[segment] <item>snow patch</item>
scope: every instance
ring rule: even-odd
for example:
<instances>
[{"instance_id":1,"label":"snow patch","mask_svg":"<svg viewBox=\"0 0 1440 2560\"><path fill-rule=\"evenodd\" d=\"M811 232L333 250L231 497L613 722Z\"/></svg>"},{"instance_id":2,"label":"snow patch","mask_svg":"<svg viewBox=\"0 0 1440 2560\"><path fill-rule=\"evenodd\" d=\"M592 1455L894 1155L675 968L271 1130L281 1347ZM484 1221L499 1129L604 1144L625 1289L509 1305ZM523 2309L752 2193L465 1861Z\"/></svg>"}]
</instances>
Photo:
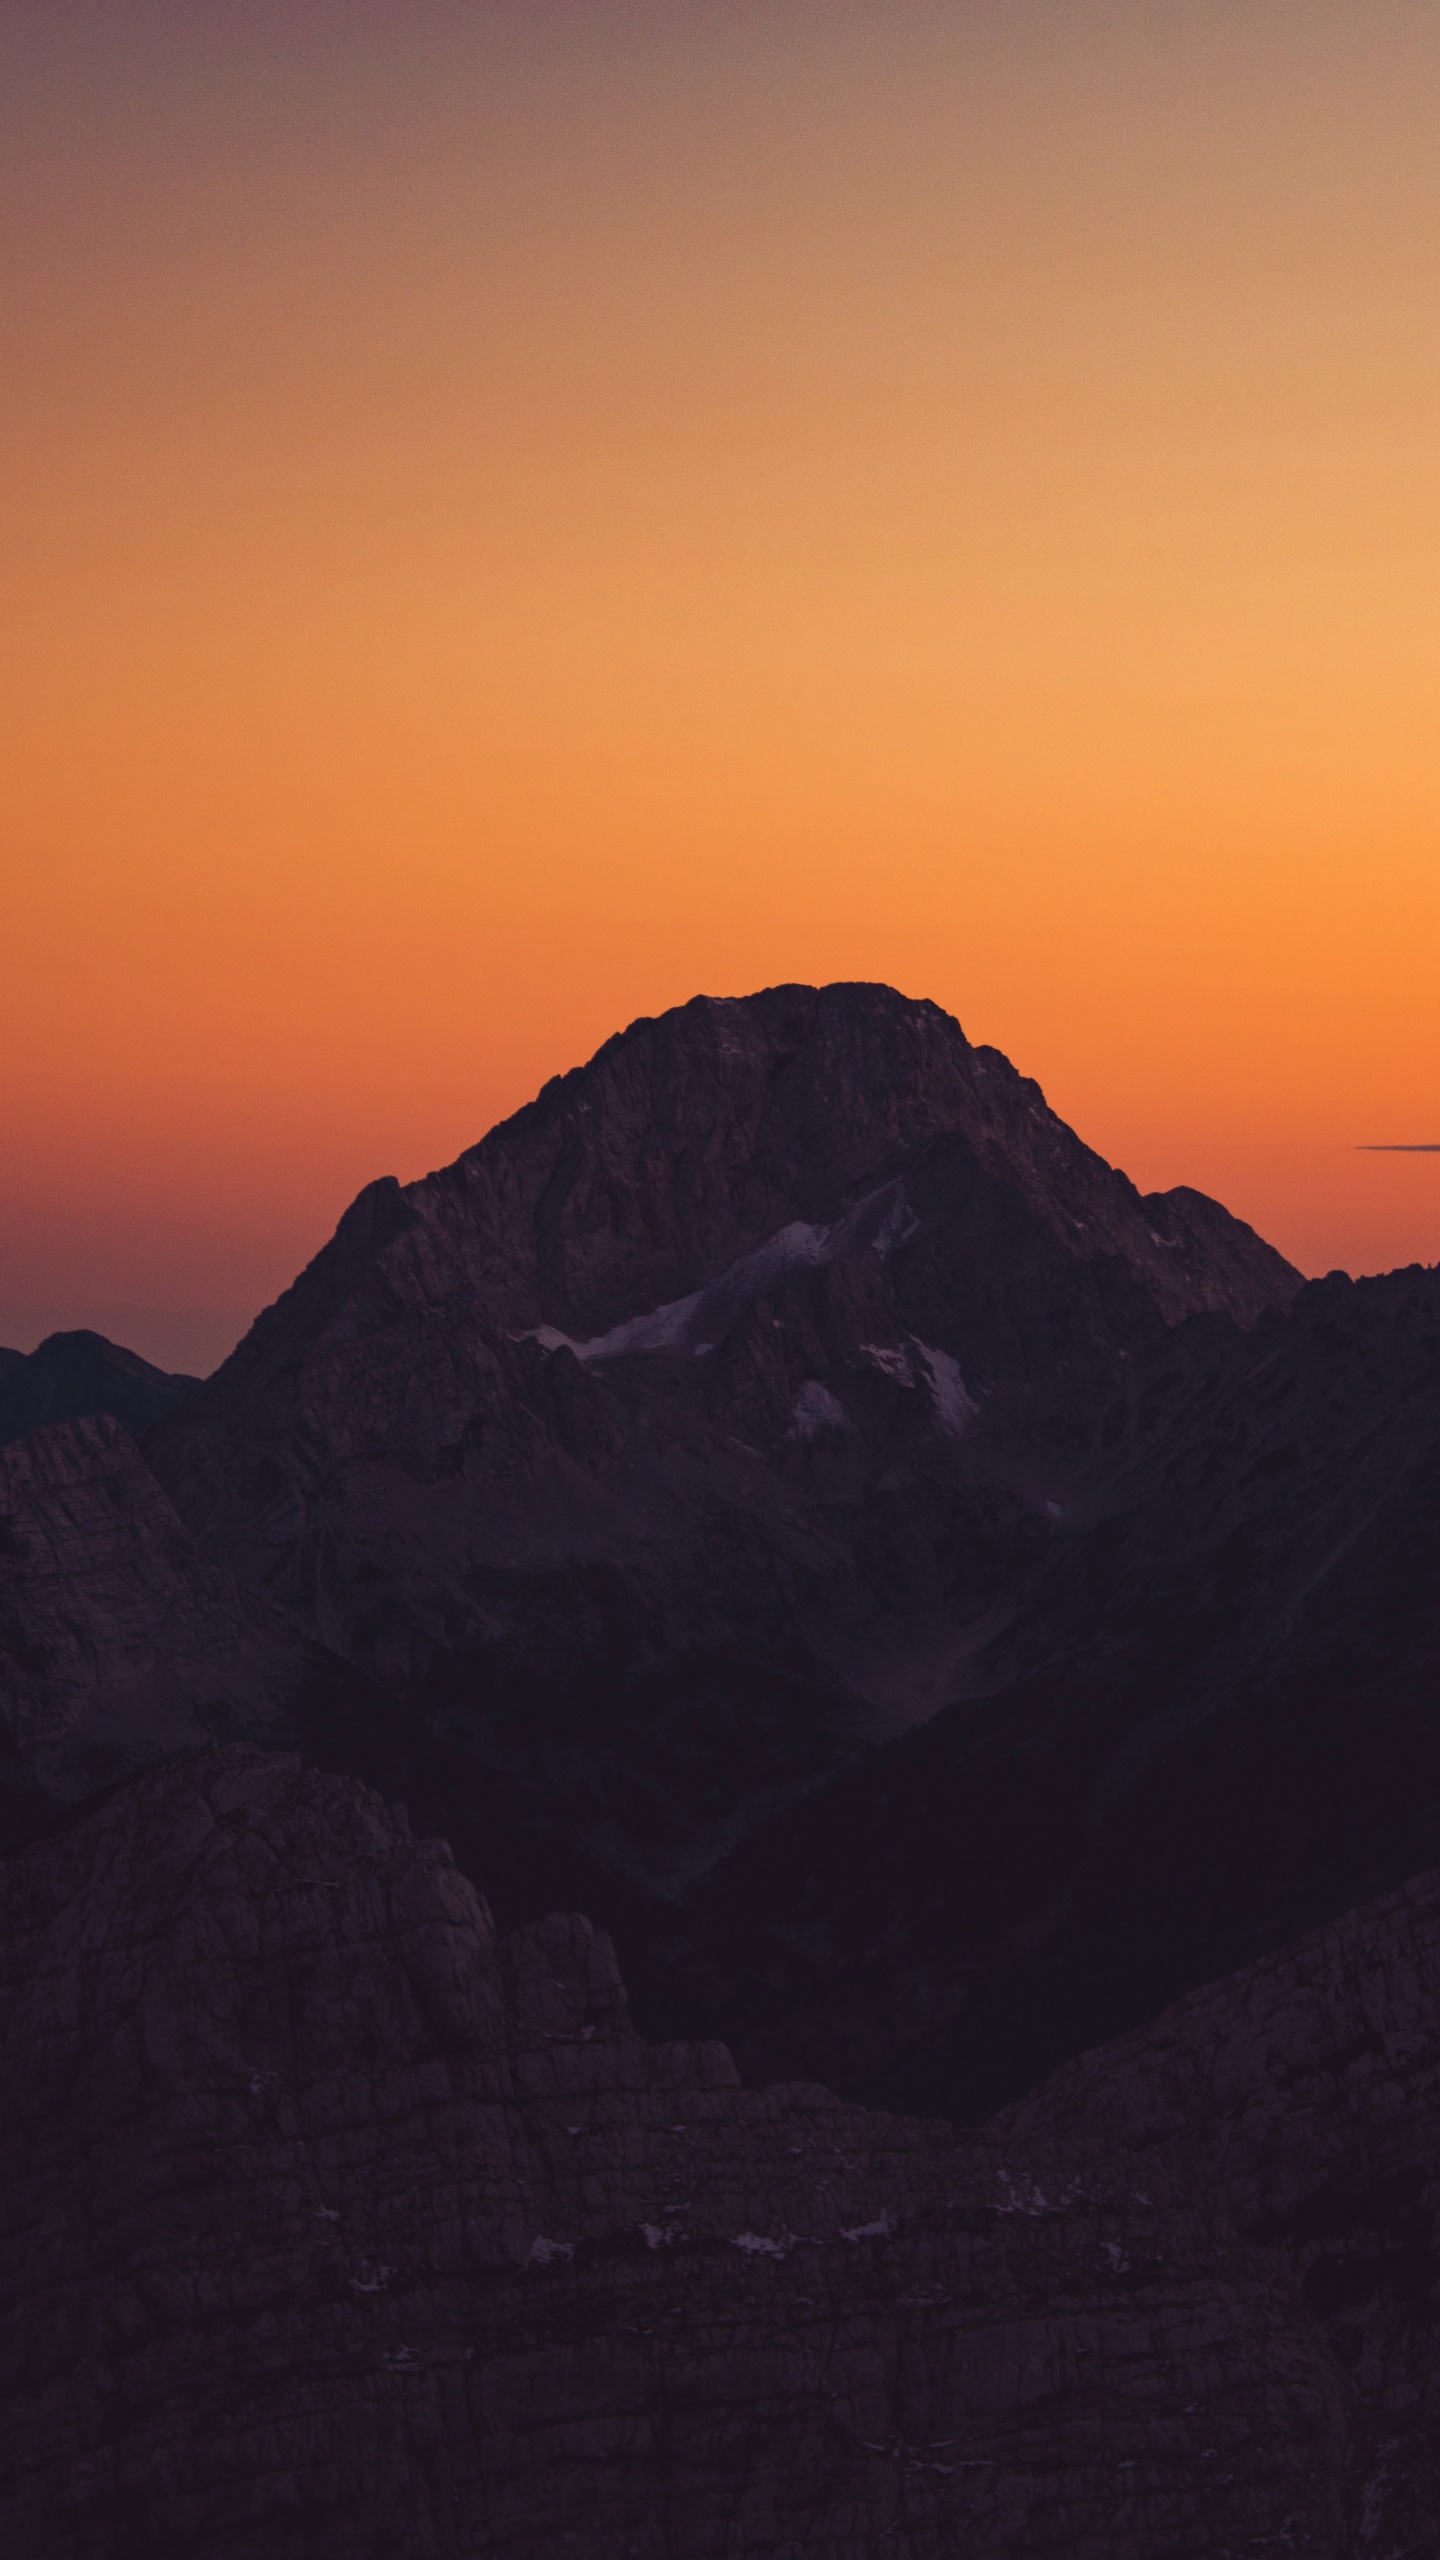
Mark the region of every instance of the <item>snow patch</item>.
<instances>
[{"instance_id":1,"label":"snow patch","mask_svg":"<svg viewBox=\"0 0 1440 2560\"><path fill-rule=\"evenodd\" d=\"M898 1349L866 1343L862 1347L862 1355L869 1364L906 1388L913 1389L916 1384L908 1352L902 1347Z\"/></svg>"},{"instance_id":2,"label":"snow patch","mask_svg":"<svg viewBox=\"0 0 1440 2560\"><path fill-rule=\"evenodd\" d=\"M545 2268L553 2263L571 2260L574 2256L574 2245L538 2234L533 2241L526 2264Z\"/></svg>"},{"instance_id":3,"label":"snow patch","mask_svg":"<svg viewBox=\"0 0 1440 2560\"><path fill-rule=\"evenodd\" d=\"M701 1357L751 1304L773 1291L791 1271L823 1267L864 1233L866 1222L886 1192L882 1188L831 1226L792 1220L698 1291L623 1320L598 1336L577 1340L551 1324L530 1328L517 1338L535 1341L545 1354L568 1350L583 1363L671 1351L684 1345ZM918 1225L901 1190L892 1200L869 1242L881 1261L920 1232Z\"/></svg>"},{"instance_id":4,"label":"snow patch","mask_svg":"<svg viewBox=\"0 0 1440 2560\"><path fill-rule=\"evenodd\" d=\"M663 1351L679 1345L703 1293L698 1292L622 1322L603 1335L579 1342L552 1327L542 1325L523 1338L534 1339L547 1354L566 1347L582 1362L601 1361L633 1353Z\"/></svg>"},{"instance_id":5,"label":"snow patch","mask_svg":"<svg viewBox=\"0 0 1440 2560\"><path fill-rule=\"evenodd\" d=\"M919 1233L919 1226L901 1190L871 1241L871 1248L883 1264L893 1252L911 1241Z\"/></svg>"},{"instance_id":6,"label":"snow patch","mask_svg":"<svg viewBox=\"0 0 1440 2560\"><path fill-rule=\"evenodd\" d=\"M726 1291L741 1282L746 1295L760 1295L794 1268L817 1267L830 1259L841 1229L792 1221L749 1255L741 1258L712 1288L712 1292Z\"/></svg>"},{"instance_id":7,"label":"snow patch","mask_svg":"<svg viewBox=\"0 0 1440 2560\"><path fill-rule=\"evenodd\" d=\"M957 1438L963 1436L978 1411L978 1406L968 1393L958 1366L952 1357L913 1337L917 1353L927 1367L937 1420Z\"/></svg>"},{"instance_id":8,"label":"snow patch","mask_svg":"<svg viewBox=\"0 0 1440 2560\"><path fill-rule=\"evenodd\" d=\"M752 1300L765 1294L793 1268L817 1266L829 1259L840 1230L795 1221L782 1228L752 1253L740 1259L705 1288L618 1323L602 1335L578 1341L550 1324L532 1328L518 1338L534 1340L546 1354L568 1348L582 1364L672 1350L684 1344L702 1305L732 1319ZM713 1338L699 1348L714 1349Z\"/></svg>"},{"instance_id":9,"label":"snow patch","mask_svg":"<svg viewBox=\"0 0 1440 2560\"><path fill-rule=\"evenodd\" d=\"M1039 2217L1055 2209L1033 2177L1024 2175L1017 2179L1009 2171L1001 2170L998 2175L1003 2197L996 2208L1001 2214Z\"/></svg>"},{"instance_id":10,"label":"snow patch","mask_svg":"<svg viewBox=\"0 0 1440 2560\"><path fill-rule=\"evenodd\" d=\"M853 2244L874 2238L887 2239L892 2236L892 2225L888 2208L876 2220L854 2227L841 2227L839 2235L841 2239Z\"/></svg>"},{"instance_id":11,"label":"snow patch","mask_svg":"<svg viewBox=\"0 0 1440 2560\"><path fill-rule=\"evenodd\" d=\"M783 2261L800 2242L796 2236L785 2229L777 2239L747 2231L733 2237L732 2245L746 2255L766 2257Z\"/></svg>"},{"instance_id":12,"label":"snow patch","mask_svg":"<svg viewBox=\"0 0 1440 2560\"><path fill-rule=\"evenodd\" d=\"M829 1431L852 1432L854 1427L844 1407L818 1380L810 1379L802 1384L795 1398L793 1436L802 1441L810 1441Z\"/></svg>"}]
</instances>

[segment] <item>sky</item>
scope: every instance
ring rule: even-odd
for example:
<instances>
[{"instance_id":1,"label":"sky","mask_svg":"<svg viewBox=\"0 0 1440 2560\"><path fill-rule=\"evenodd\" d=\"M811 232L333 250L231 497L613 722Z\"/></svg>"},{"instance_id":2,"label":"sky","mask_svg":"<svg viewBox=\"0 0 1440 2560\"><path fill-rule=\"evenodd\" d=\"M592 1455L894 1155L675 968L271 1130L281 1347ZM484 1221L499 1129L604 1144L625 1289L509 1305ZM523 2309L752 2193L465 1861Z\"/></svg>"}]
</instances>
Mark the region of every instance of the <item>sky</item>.
<instances>
[{"instance_id":1,"label":"sky","mask_svg":"<svg viewBox=\"0 0 1440 2560\"><path fill-rule=\"evenodd\" d=\"M1207 1188L1311 1272L1440 1260L1440 1154L1362 1150L1440 1142L1440 155L1440 17L1431 0L690 0L514 0L502 7L415 0L0 0L0 1342L88 1322L168 1365L208 1369L320 1244L364 1181L435 1167L638 1014L788 979L879 978L940 1002L1041 1082L1055 1108L1141 1185Z\"/></svg>"}]
</instances>

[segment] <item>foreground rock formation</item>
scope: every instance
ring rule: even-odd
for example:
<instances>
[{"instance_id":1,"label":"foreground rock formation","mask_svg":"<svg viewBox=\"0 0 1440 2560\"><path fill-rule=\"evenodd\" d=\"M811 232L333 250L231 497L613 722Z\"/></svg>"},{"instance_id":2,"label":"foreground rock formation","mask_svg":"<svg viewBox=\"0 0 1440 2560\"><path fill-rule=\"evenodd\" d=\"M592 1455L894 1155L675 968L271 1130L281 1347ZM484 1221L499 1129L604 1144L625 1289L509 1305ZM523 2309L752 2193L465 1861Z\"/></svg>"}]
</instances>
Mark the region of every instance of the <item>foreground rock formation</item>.
<instances>
[{"instance_id":1,"label":"foreground rock formation","mask_svg":"<svg viewBox=\"0 0 1440 2560\"><path fill-rule=\"evenodd\" d=\"M1354 2389L1351 2466L1358 2547L1395 2560L1440 2549L1440 1876L1430 1873L1220 1984L1207 1985L1143 2030L1071 2062L990 2128L1002 2138L1116 2143L1214 2204L1227 2227L1251 2237L1287 2266Z\"/></svg>"},{"instance_id":2,"label":"foreground rock formation","mask_svg":"<svg viewBox=\"0 0 1440 2560\"><path fill-rule=\"evenodd\" d=\"M1277 2551L1339 2560L1350 2387L1283 2265L1223 2231L1157 2159L1052 2134L1045 2120L983 2136L853 2110L808 2085L744 2091L722 2047L644 2044L631 2030L610 1947L583 1920L556 1918L502 1940L448 1853L361 1787L234 1745L130 1782L0 1868L0 2204L0 2543L51 2560L489 2560L708 2560L751 2553L817 2560L1064 2554L1068 2560L1230 2560Z\"/></svg>"}]
</instances>

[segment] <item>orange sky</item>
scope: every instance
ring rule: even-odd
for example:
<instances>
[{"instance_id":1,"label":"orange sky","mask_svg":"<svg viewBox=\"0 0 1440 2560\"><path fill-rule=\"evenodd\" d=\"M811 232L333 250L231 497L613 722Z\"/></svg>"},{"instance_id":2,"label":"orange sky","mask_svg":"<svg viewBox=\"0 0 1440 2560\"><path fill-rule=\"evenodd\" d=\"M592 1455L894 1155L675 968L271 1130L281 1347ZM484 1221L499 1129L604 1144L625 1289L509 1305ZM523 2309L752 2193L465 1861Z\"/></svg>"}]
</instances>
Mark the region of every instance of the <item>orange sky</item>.
<instances>
[{"instance_id":1,"label":"orange sky","mask_svg":"<svg viewBox=\"0 0 1440 2560\"><path fill-rule=\"evenodd\" d=\"M791 977L878 976L941 1001L1043 1082L1056 1108L1146 1187L1185 1180L1215 1191L1308 1269L1440 1259L1440 1157L1359 1155L1363 1140L1440 1140L1440 615L1440 14L1425 5L1135 0L511 6L0 1L0 1341L93 1321L159 1358L207 1365L310 1253L364 1179L435 1165L638 1012Z\"/></svg>"}]
</instances>

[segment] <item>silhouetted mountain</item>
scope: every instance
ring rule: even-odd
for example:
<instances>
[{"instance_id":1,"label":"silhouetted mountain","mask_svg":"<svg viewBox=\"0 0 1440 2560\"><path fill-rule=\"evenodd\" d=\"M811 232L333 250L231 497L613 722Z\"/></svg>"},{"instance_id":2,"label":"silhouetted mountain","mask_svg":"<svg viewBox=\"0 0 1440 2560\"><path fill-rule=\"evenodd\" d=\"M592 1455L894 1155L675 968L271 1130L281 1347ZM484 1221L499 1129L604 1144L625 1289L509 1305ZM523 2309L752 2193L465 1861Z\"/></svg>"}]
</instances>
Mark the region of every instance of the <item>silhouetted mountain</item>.
<instances>
[{"instance_id":1,"label":"silhouetted mountain","mask_svg":"<svg viewBox=\"0 0 1440 2560\"><path fill-rule=\"evenodd\" d=\"M52 1333L30 1355L0 1348L0 1446L48 1423L95 1415L112 1415L136 1438L177 1407L200 1383L194 1378L164 1372L91 1330Z\"/></svg>"},{"instance_id":2,"label":"silhouetted mountain","mask_svg":"<svg viewBox=\"0 0 1440 2560\"><path fill-rule=\"evenodd\" d=\"M1186 1190L1143 1198L1050 1113L1038 1089L934 1007L863 985L695 1003L627 1031L440 1174L362 1193L329 1244L217 1373L145 1437L162 1507L99 1444L38 1459L11 1503L8 1623L27 1665L1 1693L21 1782L66 1796L160 1747L139 1711L201 1623L219 1633L175 1676L201 1730L291 1735L323 1763L400 1792L487 1883L508 1926L566 1901L623 1930L646 2019L726 2034L749 2072L808 2070L851 2094L978 2116L1072 2051L1440 1856L1434 1557L1440 1455L1436 1274L1311 1284L1218 1205ZM64 1517L96 1674L71 1680L46 1561ZM136 1551L127 1604L111 1570L128 1510Z\"/></svg>"},{"instance_id":3,"label":"silhouetted mountain","mask_svg":"<svg viewBox=\"0 0 1440 2560\"><path fill-rule=\"evenodd\" d=\"M1181 1318L1206 1316L1200 1361L1298 1288L1299 1277L1246 1227L1191 1191L1142 1197L1075 1137L996 1051L973 1049L948 1015L880 987L844 986L695 1004L629 1030L440 1175L365 1192L324 1251L150 1449L182 1517L212 1552L295 1614L309 1633L402 1698L405 1719L460 1740L486 1766L542 1792L594 1854L633 1879L672 1888L846 1759L993 1678L978 1663L1052 1559L1061 1521L1085 1514L1171 1411L1169 1390L1138 1396Z\"/></svg>"}]
</instances>

